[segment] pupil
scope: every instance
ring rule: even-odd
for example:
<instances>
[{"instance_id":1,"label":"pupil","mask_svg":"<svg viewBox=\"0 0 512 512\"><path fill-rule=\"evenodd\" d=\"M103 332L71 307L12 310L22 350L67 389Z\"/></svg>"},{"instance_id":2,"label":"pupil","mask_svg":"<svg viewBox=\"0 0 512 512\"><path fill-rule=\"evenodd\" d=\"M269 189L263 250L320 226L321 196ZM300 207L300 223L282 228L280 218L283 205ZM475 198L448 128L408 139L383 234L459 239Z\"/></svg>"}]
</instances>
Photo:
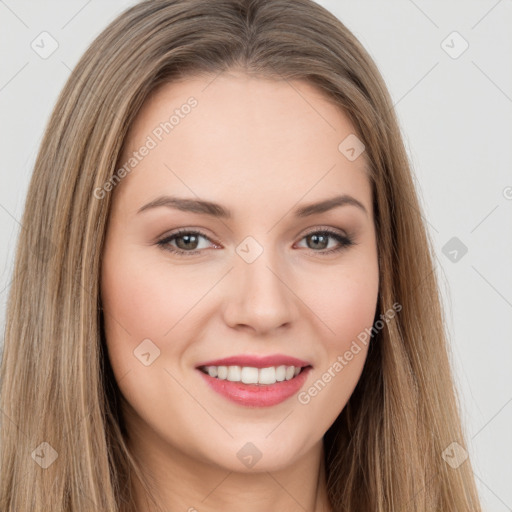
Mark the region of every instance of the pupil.
<instances>
[{"instance_id":1,"label":"pupil","mask_svg":"<svg viewBox=\"0 0 512 512\"><path fill-rule=\"evenodd\" d=\"M196 239L195 241L197 244L197 236L195 235L182 235L178 238L177 239L177 245L180 246L180 239L181 240L186 240L187 243L181 245L184 245L184 247L179 247L186 249L191 247L190 243L191 239ZM195 245L194 247L191 248L195 248ZM193 241L192 244L193 246Z\"/></svg>"},{"instance_id":2,"label":"pupil","mask_svg":"<svg viewBox=\"0 0 512 512\"><path fill-rule=\"evenodd\" d=\"M324 243L319 245L322 245L322 247L315 247L318 248L322 249L326 248L326 246L325 242L327 239L328 238L324 235L320 235L314 234L315 235L311 235L310 237L314 244L317 243L319 238L323 238L324 239Z\"/></svg>"}]
</instances>

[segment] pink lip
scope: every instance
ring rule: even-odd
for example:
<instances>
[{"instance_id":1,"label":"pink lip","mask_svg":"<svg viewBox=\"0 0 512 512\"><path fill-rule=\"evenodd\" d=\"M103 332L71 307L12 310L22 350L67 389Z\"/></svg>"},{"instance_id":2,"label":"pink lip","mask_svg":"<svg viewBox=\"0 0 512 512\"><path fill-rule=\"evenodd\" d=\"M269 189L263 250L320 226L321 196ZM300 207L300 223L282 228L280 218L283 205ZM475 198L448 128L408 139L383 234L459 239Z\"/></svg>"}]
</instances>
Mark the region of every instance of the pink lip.
<instances>
[{"instance_id":1,"label":"pink lip","mask_svg":"<svg viewBox=\"0 0 512 512\"><path fill-rule=\"evenodd\" d=\"M198 370L202 377L213 390L222 395L231 401L241 405L256 407L265 407L278 404L295 394L300 390L313 367L309 366L301 371L297 376L288 381L277 382L271 385L245 384L241 382L234 382L211 377L200 370Z\"/></svg>"},{"instance_id":2,"label":"pink lip","mask_svg":"<svg viewBox=\"0 0 512 512\"><path fill-rule=\"evenodd\" d=\"M205 366L245 366L250 367L263 368L282 365L299 367L312 366L309 362L281 354L274 354L276 355L262 356L240 355L233 356L226 358L213 360L201 363L195 366L198 368Z\"/></svg>"}]
</instances>

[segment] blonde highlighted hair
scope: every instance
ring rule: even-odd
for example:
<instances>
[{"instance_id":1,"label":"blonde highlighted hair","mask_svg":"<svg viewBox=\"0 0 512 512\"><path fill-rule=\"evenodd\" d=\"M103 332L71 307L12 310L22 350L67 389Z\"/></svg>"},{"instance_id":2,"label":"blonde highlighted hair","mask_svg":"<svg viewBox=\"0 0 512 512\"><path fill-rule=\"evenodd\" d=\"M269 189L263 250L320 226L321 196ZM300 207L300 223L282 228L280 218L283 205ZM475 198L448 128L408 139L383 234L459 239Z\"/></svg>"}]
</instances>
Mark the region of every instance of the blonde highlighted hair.
<instances>
[{"instance_id":1,"label":"blonde highlighted hair","mask_svg":"<svg viewBox=\"0 0 512 512\"><path fill-rule=\"evenodd\" d=\"M373 337L361 378L348 403L324 437L326 478L330 503L335 512L456 512L481 510L469 459L454 469L443 460L442 453L453 441L465 446L456 391L449 362L447 342L435 271L432 244L422 219L421 210L391 99L376 65L352 33L332 14L311 0L148 0L133 6L113 21L92 43L71 74L57 102L44 135L29 188L15 260L14 274L8 301L4 350L1 366L0 511L62 512L94 510L136 512L129 484L132 473L144 478L129 450L119 405L120 393L111 369L106 349L99 289L101 258L112 194L99 200L93 192L113 178L127 131L147 97L161 84L196 74L241 69L255 76L284 80L301 79L314 85L347 115L366 147L377 235L380 278L377 318L398 302L403 309ZM36 461L40 453L58 458L46 468Z\"/></svg>"}]
</instances>

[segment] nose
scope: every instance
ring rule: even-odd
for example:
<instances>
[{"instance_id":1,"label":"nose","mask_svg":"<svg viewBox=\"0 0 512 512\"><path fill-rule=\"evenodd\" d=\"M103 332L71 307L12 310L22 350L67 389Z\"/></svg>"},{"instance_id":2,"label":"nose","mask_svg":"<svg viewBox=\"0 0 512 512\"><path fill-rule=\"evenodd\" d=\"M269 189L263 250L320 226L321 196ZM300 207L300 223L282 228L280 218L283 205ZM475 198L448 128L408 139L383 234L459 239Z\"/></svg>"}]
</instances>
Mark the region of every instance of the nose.
<instances>
[{"instance_id":1,"label":"nose","mask_svg":"<svg viewBox=\"0 0 512 512\"><path fill-rule=\"evenodd\" d=\"M259 334L264 334L285 326L289 326L298 318L298 298L294 293L290 282L290 273L283 269L284 265L278 265L275 258L269 256L270 251L264 251L255 261L249 263L237 257L234 269L230 272L229 289L225 295L224 316L226 324L233 328L251 330Z\"/></svg>"}]
</instances>

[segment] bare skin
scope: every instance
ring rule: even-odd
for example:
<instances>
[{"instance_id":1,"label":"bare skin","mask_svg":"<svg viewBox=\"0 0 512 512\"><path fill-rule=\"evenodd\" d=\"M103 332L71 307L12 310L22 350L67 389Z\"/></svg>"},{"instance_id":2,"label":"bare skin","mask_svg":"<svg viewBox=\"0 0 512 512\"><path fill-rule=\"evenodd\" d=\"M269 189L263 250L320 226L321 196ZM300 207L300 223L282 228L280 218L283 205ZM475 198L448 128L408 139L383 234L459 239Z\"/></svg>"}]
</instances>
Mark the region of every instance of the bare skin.
<instances>
[{"instance_id":1,"label":"bare skin","mask_svg":"<svg viewBox=\"0 0 512 512\"><path fill-rule=\"evenodd\" d=\"M124 411L130 446L153 482L152 496L168 511L329 511L323 461L323 436L347 403L361 375L368 347L364 346L337 372L332 365L349 350L358 334L372 326L377 305L379 274L371 189L365 169L364 154L352 161L337 149L340 142L355 131L347 117L312 86L302 81L291 82L253 78L238 71L214 76L200 76L162 86L147 100L130 130L120 160L122 166L151 136L157 143L115 187L102 264L102 300L109 357L125 403ZM313 366L300 392L276 405L252 408L233 402L209 388L196 366L201 362L240 354L262 355L284 354L308 361ZM161 206L137 210L163 195L216 202L233 212L230 219ZM294 209L343 194L348 194L360 202L365 209L349 204L297 218ZM198 104L158 141L154 130L193 95ZM249 468L237 454L249 442L262 457ZM139 512L154 510L136 479L133 484ZM145 365L135 353L142 342L149 339L150 365ZM249 264L236 250L240 247L262 253ZM307 391L330 370L331 377L318 392ZM327 228L355 243L347 246L333 236L322 234ZM201 236L181 235L168 239L181 228L201 232ZM182 250L185 254L173 254L169 249Z\"/></svg>"}]
</instances>

